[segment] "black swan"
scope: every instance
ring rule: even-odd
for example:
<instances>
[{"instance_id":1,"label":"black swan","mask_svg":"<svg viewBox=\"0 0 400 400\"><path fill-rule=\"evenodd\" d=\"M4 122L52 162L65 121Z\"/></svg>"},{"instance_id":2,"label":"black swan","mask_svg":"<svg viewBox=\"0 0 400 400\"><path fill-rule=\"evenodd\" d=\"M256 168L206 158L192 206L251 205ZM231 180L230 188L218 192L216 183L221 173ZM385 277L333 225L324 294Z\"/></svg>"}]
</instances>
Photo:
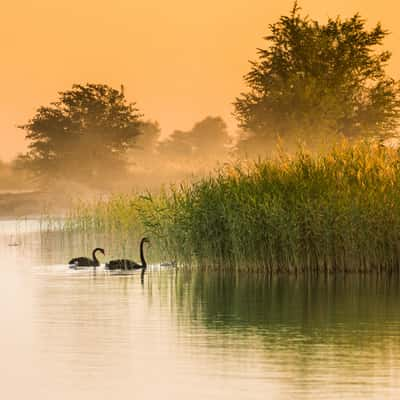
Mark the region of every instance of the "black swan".
<instances>
[{"instance_id":1,"label":"black swan","mask_svg":"<svg viewBox=\"0 0 400 400\"><path fill-rule=\"evenodd\" d=\"M144 243L150 243L149 239L145 237L141 239L140 246L140 255L141 263L143 264L139 264L132 260L126 259L120 259L112 260L105 264L105 268L109 270L131 270L142 269L143 271L147 268L147 264L145 259L144 256L144 250L143 252Z\"/></svg>"},{"instance_id":2,"label":"black swan","mask_svg":"<svg viewBox=\"0 0 400 400\"><path fill-rule=\"evenodd\" d=\"M96 252L101 252L104 256L105 254L104 249L100 248L95 248L92 253L92 259L91 259L87 257L79 257L71 259L68 263L72 268L81 267L89 267L91 266L96 267L100 265L100 264L96 256Z\"/></svg>"}]
</instances>

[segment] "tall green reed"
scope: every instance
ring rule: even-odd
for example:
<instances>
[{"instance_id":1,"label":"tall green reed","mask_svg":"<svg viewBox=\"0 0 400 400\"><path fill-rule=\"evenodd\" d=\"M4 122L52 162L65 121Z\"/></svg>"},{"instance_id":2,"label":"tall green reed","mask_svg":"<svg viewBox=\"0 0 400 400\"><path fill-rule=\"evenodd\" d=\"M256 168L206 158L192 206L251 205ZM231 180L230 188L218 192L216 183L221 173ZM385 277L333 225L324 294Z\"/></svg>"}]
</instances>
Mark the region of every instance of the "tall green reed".
<instances>
[{"instance_id":1,"label":"tall green reed","mask_svg":"<svg viewBox=\"0 0 400 400\"><path fill-rule=\"evenodd\" d=\"M88 232L102 232L119 236L150 235L161 253L182 263L195 264L201 267L232 270L250 270L260 272L284 271L288 272L317 271L395 271L399 270L400 252L400 158L398 151L373 145L362 144L354 145L344 144L323 155L312 156L303 151L293 157L283 156L275 160L262 160L252 163L241 163L227 165L208 177L164 191L157 195L120 195L95 203L79 203L69 215L68 229Z\"/></svg>"}]
</instances>

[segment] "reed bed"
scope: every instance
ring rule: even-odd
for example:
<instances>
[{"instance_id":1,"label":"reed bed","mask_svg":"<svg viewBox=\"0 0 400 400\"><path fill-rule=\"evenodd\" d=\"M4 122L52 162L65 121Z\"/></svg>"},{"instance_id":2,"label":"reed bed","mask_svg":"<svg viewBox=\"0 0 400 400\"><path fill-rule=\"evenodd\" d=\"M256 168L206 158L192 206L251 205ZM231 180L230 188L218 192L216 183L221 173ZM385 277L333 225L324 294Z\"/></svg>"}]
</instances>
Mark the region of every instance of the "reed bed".
<instances>
[{"instance_id":1,"label":"reed bed","mask_svg":"<svg viewBox=\"0 0 400 400\"><path fill-rule=\"evenodd\" d=\"M179 262L206 268L263 272L390 272L399 271L400 259L400 155L397 150L369 144L344 144L323 155L311 155L302 150L293 157L282 156L278 159L242 164L231 164L196 182L175 187L154 196L150 194L117 196L95 203L78 204L70 214L66 229L84 232L101 232L113 235L150 235L160 251Z\"/></svg>"}]
</instances>

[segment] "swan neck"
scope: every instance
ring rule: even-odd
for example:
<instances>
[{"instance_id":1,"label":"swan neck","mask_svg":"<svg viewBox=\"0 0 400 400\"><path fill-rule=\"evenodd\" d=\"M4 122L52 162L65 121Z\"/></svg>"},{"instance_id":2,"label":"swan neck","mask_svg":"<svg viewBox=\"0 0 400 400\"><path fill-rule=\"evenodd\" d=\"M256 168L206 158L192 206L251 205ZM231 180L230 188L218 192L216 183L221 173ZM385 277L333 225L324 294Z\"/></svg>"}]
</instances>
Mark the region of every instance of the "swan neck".
<instances>
[{"instance_id":1,"label":"swan neck","mask_svg":"<svg viewBox=\"0 0 400 400\"><path fill-rule=\"evenodd\" d=\"M96 252L100 250L99 249L95 249L94 251L93 249L92 256L92 257L94 261L94 266L98 266L99 264L99 262L96 256Z\"/></svg>"},{"instance_id":2,"label":"swan neck","mask_svg":"<svg viewBox=\"0 0 400 400\"><path fill-rule=\"evenodd\" d=\"M146 259L145 261L144 254L144 241L143 238L140 244L140 257L143 269L144 268L148 267L147 266Z\"/></svg>"},{"instance_id":3,"label":"swan neck","mask_svg":"<svg viewBox=\"0 0 400 400\"><path fill-rule=\"evenodd\" d=\"M145 266L143 269L142 267L141 276L141 283L143 286L144 282L144 277L146 269Z\"/></svg>"}]
</instances>

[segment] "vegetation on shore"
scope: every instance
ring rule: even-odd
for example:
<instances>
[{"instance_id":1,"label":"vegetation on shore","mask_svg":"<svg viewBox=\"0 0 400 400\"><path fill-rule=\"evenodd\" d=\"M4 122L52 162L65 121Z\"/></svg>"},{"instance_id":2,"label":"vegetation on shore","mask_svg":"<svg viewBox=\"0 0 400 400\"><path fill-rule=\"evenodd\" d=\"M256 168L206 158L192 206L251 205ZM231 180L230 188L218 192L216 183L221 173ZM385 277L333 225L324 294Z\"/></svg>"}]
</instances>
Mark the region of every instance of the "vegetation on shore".
<instances>
[{"instance_id":1,"label":"vegetation on shore","mask_svg":"<svg viewBox=\"0 0 400 400\"><path fill-rule=\"evenodd\" d=\"M274 160L266 160L240 165L228 165L208 177L189 184L183 184L158 194L116 196L96 203L79 203L71 212L65 229L87 232L124 235L129 240L144 233L149 234L160 251L179 262L209 268L264 272L283 271L292 272L309 271L395 271L400 267L400 155L397 150L369 144L342 144L326 154L314 156L301 151L294 157L282 156Z\"/></svg>"},{"instance_id":2,"label":"vegetation on shore","mask_svg":"<svg viewBox=\"0 0 400 400\"><path fill-rule=\"evenodd\" d=\"M392 78L386 70L392 54L383 47L389 32L378 23L371 25L357 13L349 18L334 17L322 22L312 19L302 12L298 1L294 1L291 11L270 24L256 58L250 62L250 69L244 77L246 89L237 96L233 104L239 131L232 131L220 116L208 116L195 123L191 129L176 129L172 132L163 132L158 122L144 115L135 101L128 100L124 86L116 88L104 83L80 83L59 92L55 100L49 104L40 106L27 122L20 125L29 143L27 152L18 156L14 163L15 168L29 176L34 187L47 191L63 182L76 195L76 187L83 187L89 191L115 192L132 188L157 188L168 182L175 182L194 174L204 176L218 164L233 157L254 156L272 156L277 140L283 140L287 151L300 140L312 149L327 148L342 137L354 140L377 138L383 140L397 136L400 118L400 81Z\"/></svg>"}]
</instances>

